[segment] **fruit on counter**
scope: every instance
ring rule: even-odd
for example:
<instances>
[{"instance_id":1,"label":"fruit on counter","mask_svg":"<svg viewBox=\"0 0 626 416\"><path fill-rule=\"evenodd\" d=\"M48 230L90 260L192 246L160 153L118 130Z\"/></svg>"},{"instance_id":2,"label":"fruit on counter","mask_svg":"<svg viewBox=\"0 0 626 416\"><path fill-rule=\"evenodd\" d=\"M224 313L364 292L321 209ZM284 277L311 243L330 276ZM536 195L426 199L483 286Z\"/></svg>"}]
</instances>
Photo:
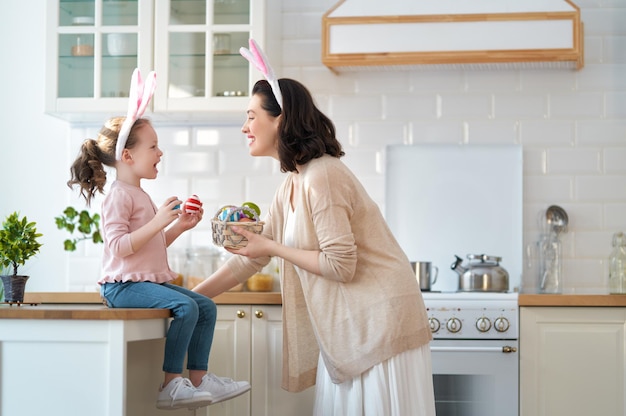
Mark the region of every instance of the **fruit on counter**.
<instances>
[{"instance_id":1,"label":"fruit on counter","mask_svg":"<svg viewBox=\"0 0 626 416\"><path fill-rule=\"evenodd\" d=\"M246 222L255 221L259 219L260 215L260 208L255 204L251 202L244 202L241 206L229 205L223 206L217 217L220 221L238 222Z\"/></svg>"},{"instance_id":2,"label":"fruit on counter","mask_svg":"<svg viewBox=\"0 0 626 416\"><path fill-rule=\"evenodd\" d=\"M183 208L185 212L190 214L198 212L202 206L203 205L199 198L196 194L194 194L188 198L183 204Z\"/></svg>"}]
</instances>

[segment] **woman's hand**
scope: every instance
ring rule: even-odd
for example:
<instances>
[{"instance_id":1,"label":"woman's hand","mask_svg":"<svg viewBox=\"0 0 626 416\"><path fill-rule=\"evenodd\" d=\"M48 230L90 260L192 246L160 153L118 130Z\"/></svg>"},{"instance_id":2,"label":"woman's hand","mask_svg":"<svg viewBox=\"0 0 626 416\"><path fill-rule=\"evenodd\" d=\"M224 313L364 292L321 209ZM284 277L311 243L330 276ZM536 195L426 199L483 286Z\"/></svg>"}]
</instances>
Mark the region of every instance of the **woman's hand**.
<instances>
[{"instance_id":1,"label":"woman's hand","mask_svg":"<svg viewBox=\"0 0 626 416\"><path fill-rule=\"evenodd\" d=\"M252 258L256 258L266 256L273 256L277 245L274 241L263 236L247 230L243 227L233 226L230 228L236 233L246 238L248 241L247 246L237 249L226 247L226 250L232 253Z\"/></svg>"}]
</instances>

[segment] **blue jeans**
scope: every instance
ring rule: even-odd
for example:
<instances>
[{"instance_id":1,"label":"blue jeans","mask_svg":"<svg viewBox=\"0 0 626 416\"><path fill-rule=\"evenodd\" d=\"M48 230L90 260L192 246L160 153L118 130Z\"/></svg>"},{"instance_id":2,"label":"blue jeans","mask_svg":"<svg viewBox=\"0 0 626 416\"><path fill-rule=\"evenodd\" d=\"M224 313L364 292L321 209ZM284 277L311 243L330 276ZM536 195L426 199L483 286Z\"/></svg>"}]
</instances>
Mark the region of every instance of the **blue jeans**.
<instances>
[{"instance_id":1,"label":"blue jeans","mask_svg":"<svg viewBox=\"0 0 626 416\"><path fill-rule=\"evenodd\" d=\"M165 347L163 367L164 372L178 374L182 373L185 356L187 353L187 370L208 370L208 360L213 338L217 314L216 304L209 298L185 288L167 283L161 284L149 282L119 282L102 284L101 289L101 294L110 308L159 308L170 309L173 315L173 319L167 332Z\"/></svg>"}]
</instances>

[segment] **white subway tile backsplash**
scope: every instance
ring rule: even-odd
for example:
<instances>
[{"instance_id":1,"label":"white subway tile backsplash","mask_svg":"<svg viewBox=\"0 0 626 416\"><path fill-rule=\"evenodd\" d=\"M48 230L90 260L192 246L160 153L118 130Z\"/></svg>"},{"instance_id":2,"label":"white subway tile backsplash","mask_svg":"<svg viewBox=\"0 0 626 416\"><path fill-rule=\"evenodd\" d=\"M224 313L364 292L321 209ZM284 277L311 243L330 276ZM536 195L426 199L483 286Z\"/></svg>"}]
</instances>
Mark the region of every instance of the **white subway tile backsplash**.
<instances>
[{"instance_id":1,"label":"white subway tile backsplash","mask_svg":"<svg viewBox=\"0 0 626 416\"><path fill-rule=\"evenodd\" d=\"M555 201L570 201L572 198L573 178L568 176L529 175L524 174L524 202L534 202L547 201L550 203L558 203Z\"/></svg>"},{"instance_id":2,"label":"white subway tile backsplash","mask_svg":"<svg viewBox=\"0 0 626 416\"><path fill-rule=\"evenodd\" d=\"M603 57L604 62L619 63L626 63L626 36L620 36L606 37L604 40Z\"/></svg>"},{"instance_id":3,"label":"white subway tile backsplash","mask_svg":"<svg viewBox=\"0 0 626 416\"><path fill-rule=\"evenodd\" d=\"M545 69L537 69L535 70L529 70L521 72L521 90L525 92L544 92L573 91L576 87L576 71L564 71Z\"/></svg>"},{"instance_id":4,"label":"white subway tile backsplash","mask_svg":"<svg viewBox=\"0 0 626 416\"><path fill-rule=\"evenodd\" d=\"M254 157L250 156L246 148L243 147L238 149L226 149L219 152L219 174L224 176L231 175L251 175L268 174L272 172L272 159L265 157Z\"/></svg>"},{"instance_id":5,"label":"white subway tile backsplash","mask_svg":"<svg viewBox=\"0 0 626 416\"><path fill-rule=\"evenodd\" d=\"M576 141L578 146L592 146L594 147L606 145L613 146L626 146L626 120L622 119L615 120L593 121L577 121L577 137Z\"/></svg>"},{"instance_id":6,"label":"white subway tile backsplash","mask_svg":"<svg viewBox=\"0 0 626 416\"><path fill-rule=\"evenodd\" d=\"M422 69L414 72L410 72L410 76L412 87L412 91L429 91L440 92L445 91L460 92L466 90L465 76L463 71L446 71ZM394 75L390 74L390 78Z\"/></svg>"},{"instance_id":7,"label":"white subway tile backsplash","mask_svg":"<svg viewBox=\"0 0 626 416\"><path fill-rule=\"evenodd\" d=\"M465 72L466 86L466 90L469 92L479 91L483 93L486 91L497 92L495 91L504 92L520 91L520 72L515 70L473 70Z\"/></svg>"},{"instance_id":8,"label":"white subway tile backsplash","mask_svg":"<svg viewBox=\"0 0 626 416\"><path fill-rule=\"evenodd\" d=\"M619 202L613 203L609 202L604 204L604 228L609 230L616 231L621 231L626 233L626 202Z\"/></svg>"},{"instance_id":9,"label":"white subway tile backsplash","mask_svg":"<svg viewBox=\"0 0 626 416\"><path fill-rule=\"evenodd\" d=\"M575 123L572 121L544 120L525 120L520 122L520 138L525 147L530 146L556 146L573 145L575 136Z\"/></svg>"},{"instance_id":10,"label":"white subway tile backsplash","mask_svg":"<svg viewBox=\"0 0 626 416\"><path fill-rule=\"evenodd\" d=\"M383 106L383 118L390 121L399 120L403 120L410 121L414 120L435 119L438 117L437 110L437 98L435 94L412 95L389 94L384 97Z\"/></svg>"},{"instance_id":11,"label":"white subway tile backsplash","mask_svg":"<svg viewBox=\"0 0 626 416\"><path fill-rule=\"evenodd\" d=\"M617 202L626 200L626 182L623 175L599 175L597 176L577 176L574 181L575 185L575 196L578 201L604 201Z\"/></svg>"},{"instance_id":12,"label":"white subway tile backsplash","mask_svg":"<svg viewBox=\"0 0 626 416\"><path fill-rule=\"evenodd\" d=\"M577 93L561 94L562 93L551 94L549 99L550 117L554 119L564 119L579 118L588 119L593 118L598 119L604 115L604 98L602 92L575 92Z\"/></svg>"},{"instance_id":13,"label":"white subway tile backsplash","mask_svg":"<svg viewBox=\"0 0 626 416\"><path fill-rule=\"evenodd\" d=\"M578 78L578 91L602 91L614 89L615 90L622 90L626 88L626 77L623 75L626 74L626 64L603 65L597 64L589 64L577 74Z\"/></svg>"},{"instance_id":14,"label":"white subway tile backsplash","mask_svg":"<svg viewBox=\"0 0 626 416\"><path fill-rule=\"evenodd\" d=\"M164 167L164 173L168 175L199 174L217 174L217 156L215 151L185 151L180 153L172 152L167 156L167 162L163 161Z\"/></svg>"},{"instance_id":15,"label":"white subway tile backsplash","mask_svg":"<svg viewBox=\"0 0 626 416\"><path fill-rule=\"evenodd\" d=\"M590 149L554 148L547 151L547 173L552 174L561 174L565 173L572 174L601 173L600 158L600 154L599 149Z\"/></svg>"},{"instance_id":16,"label":"white subway tile backsplash","mask_svg":"<svg viewBox=\"0 0 626 416\"><path fill-rule=\"evenodd\" d=\"M584 55L584 59L587 64L600 63L604 63L609 56L605 57L604 46L604 37L600 36L585 36L584 41L585 50Z\"/></svg>"},{"instance_id":17,"label":"white subway tile backsplash","mask_svg":"<svg viewBox=\"0 0 626 416\"><path fill-rule=\"evenodd\" d=\"M504 94L500 93L495 95L494 113L496 119L500 118L529 119L543 119L548 117L548 100L546 94L519 93L515 94Z\"/></svg>"},{"instance_id":18,"label":"white subway tile backsplash","mask_svg":"<svg viewBox=\"0 0 626 416\"><path fill-rule=\"evenodd\" d=\"M603 259L608 258L611 250L612 232L607 232L580 231L576 232L575 245L575 254L576 258L584 258L588 259L593 258Z\"/></svg>"},{"instance_id":19,"label":"white subway tile backsplash","mask_svg":"<svg viewBox=\"0 0 626 416\"><path fill-rule=\"evenodd\" d=\"M605 35L626 35L626 25L623 24L626 20L626 10L622 1L612 7L581 9L581 19L584 23L584 30L587 35L596 35L600 34Z\"/></svg>"},{"instance_id":20,"label":"white subway tile backsplash","mask_svg":"<svg viewBox=\"0 0 626 416\"><path fill-rule=\"evenodd\" d=\"M533 175L545 174L547 171L546 160L546 151L543 149L530 148L528 147L523 150L523 170L525 174L535 174Z\"/></svg>"},{"instance_id":21,"label":"white subway tile backsplash","mask_svg":"<svg viewBox=\"0 0 626 416\"><path fill-rule=\"evenodd\" d=\"M382 97L375 95L357 95L345 96L335 95L331 97L330 110L330 114L326 114L333 120L356 120L360 119L369 120L382 120Z\"/></svg>"},{"instance_id":22,"label":"white subway tile backsplash","mask_svg":"<svg viewBox=\"0 0 626 416\"><path fill-rule=\"evenodd\" d=\"M440 95L441 99L442 119L464 118L463 119L471 118L488 119L493 118L493 98L491 94L461 94L445 93Z\"/></svg>"},{"instance_id":23,"label":"white subway tile backsplash","mask_svg":"<svg viewBox=\"0 0 626 416\"><path fill-rule=\"evenodd\" d=\"M568 226L570 230L583 231L591 231L603 228L602 227L603 217L603 202L598 202L596 203L570 203L564 206L564 209L568 212L569 222Z\"/></svg>"},{"instance_id":24,"label":"white subway tile backsplash","mask_svg":"<svg viewBox=\"0 0 626 416\"><path fill-rule=\"evenodd\" d=\"M612 119L617 118L626 119L626 92L620 91L618 92L607 92L605 95L605 99L606 105L605 114L608 119Z\"/></svg>"},{"instance_id":25,"label":"white subway tile backsplash","mask_svg":"<svg viewBox=\"0 0 626 416\"><path fill-rule=\"evenodd\" d=\"M473 144L485 144L489 143L498 144L508 144L519 143L518 123L514 121L509 121L505 120L501 121L496 120L494 121L470 121L467 123L468 127L468 143Z\"/></svg>"},{"instance_id":26,"label":"white subway tile backsplash","mask_svg":"<svg viewBox=\"0 0 626 416\"><path fill-rule=\"evenodd\" d=\"M619 148L615 147L604 148L603 154L604 156L604 171L607 173L619 173L626 174L626 147Z\"/></svg>"},{"instance_id":27,"label":"white subway tile backsplash","mask_svg":"<svg viewBox=\"0 0 626 416\"><path fill-rule=\"evenodd\" d=\"M405 123L398 122L378 121L372 122L363 121L354 124L354 139L349 142L352 147L363 147L368 148L373 147L377 148L381 146L392 144L401 144L406 142L408 133Z\"/></svg>"},{"instance_id":28,"label":"white subway tile backsplash","mask_svg":"<svg viewBox=\"0 0 626 416\"><path fill-rule=\"evenodd\" d=\"M417 120L409 124L409 144L426 143L461 143L465 142L464 127L464 123L457 121L431 121L421 121Z\"/></svg>"},{"instance_id":29,"label":"white subway tile backsplash","mask_svg":"<svg viewBox=\"0 0 626 416\"><path fill-rule=\"evenodd\" d=\"M378 93L386 94L401 93L405 94L411 91L410 80L410 72L404 71L400 71L391 78L387 72L369 71L366 71L353 74L356 84L356 92L365 94Z\"/></svg>"}]
</instances>

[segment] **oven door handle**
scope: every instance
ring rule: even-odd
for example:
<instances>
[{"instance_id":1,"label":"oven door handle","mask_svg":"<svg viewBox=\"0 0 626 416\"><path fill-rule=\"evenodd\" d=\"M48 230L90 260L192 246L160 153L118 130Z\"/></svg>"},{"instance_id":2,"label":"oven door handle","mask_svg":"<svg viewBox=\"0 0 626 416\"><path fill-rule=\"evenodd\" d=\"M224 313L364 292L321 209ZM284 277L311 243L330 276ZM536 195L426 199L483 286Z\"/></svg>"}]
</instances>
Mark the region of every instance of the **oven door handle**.
<instances>
[{"instance_id":1,"label":"oven door handle","mask_svg":"<svg viewBox=\"0 0 626 416\"><path fill-rule=\"evenodd\" d=\"M512 346L492 347L446 347L430 346L431 352L492 352L513 353L517 352L517 348Z\"/></svg>"}]
</instances>

